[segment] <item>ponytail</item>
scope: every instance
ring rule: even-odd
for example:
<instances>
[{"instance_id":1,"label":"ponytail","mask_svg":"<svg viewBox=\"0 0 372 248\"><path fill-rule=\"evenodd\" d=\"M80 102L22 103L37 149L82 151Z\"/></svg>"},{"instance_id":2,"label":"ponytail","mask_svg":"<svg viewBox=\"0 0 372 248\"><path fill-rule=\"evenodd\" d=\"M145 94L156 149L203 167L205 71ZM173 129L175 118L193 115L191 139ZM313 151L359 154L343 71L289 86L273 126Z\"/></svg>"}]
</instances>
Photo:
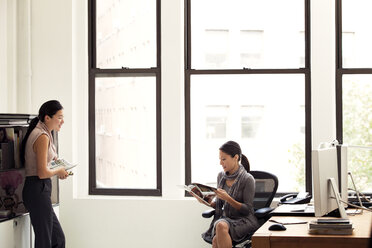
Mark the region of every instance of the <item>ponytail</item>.
<instances>
[{"instance_id":1,"label":"ponytail","mask_svg":"<svg viewBox=\"0 0 372 248\"><path fill-rule=\"evenodd\" d=\"M30 123L26 134L22 141L20 152L20 157L22 165L25 165L25 152L26 144L30 134L36 126L39 121L39 117L34 117L36 118L32 119Z\"/></svg>"},{"instance_id":2,"label":"ponytail","mask_svg":"<svg viewBox=\"0 0 372 248\"><path fill-rule=\"evenodd\" d=\"M247 157L243 154L241 154L241 163L248 173L249 171L250 173L250 164Z\"/></svg>"},{"instance_id":3,"label":"ponytail","mask_svg":"<svg viewBox=\"0 0 372 248\"><path fill-rule=\"evenodd\" d=\"M21 162L24 166L25 164L25 155L26 143L28 139L30 134L36 126L37 125L39 121L44 122L45 120L45 116L48 116L52 118L59 110L63 109L63 107L58 100L51 100L42 104L42 106L40 107L38 116L33 119L32 120L29 125L27 132L22 142L21 147L20 156Z\"/></svg>"}]
</instances>

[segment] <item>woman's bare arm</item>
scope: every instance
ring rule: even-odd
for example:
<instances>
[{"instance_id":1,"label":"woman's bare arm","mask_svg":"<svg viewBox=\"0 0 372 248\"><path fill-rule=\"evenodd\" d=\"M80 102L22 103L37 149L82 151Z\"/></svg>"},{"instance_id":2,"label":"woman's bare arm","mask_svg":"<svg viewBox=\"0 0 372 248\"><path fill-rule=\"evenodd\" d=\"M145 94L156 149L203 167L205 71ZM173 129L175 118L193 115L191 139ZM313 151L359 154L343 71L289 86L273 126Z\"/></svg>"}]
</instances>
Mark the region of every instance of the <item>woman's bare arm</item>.
<instances>
[{"instance_id":1,"label":"woman's bare arm","mask_svg":"<svg viewBox=\"0 0 372 248\"><path fill-rule=\"evenodd\" d=\"M55 175L57 175L62 179L66 178L68 176L68 172L63 168L62 167L54 169L49 169L47 165L48 148L49 144L49 138L44 134L39 136L39 137L35 142L33 146L33 149L36 154L37 166L37 174L40 179L50 178Z\"/></svg>"}]
</instances>

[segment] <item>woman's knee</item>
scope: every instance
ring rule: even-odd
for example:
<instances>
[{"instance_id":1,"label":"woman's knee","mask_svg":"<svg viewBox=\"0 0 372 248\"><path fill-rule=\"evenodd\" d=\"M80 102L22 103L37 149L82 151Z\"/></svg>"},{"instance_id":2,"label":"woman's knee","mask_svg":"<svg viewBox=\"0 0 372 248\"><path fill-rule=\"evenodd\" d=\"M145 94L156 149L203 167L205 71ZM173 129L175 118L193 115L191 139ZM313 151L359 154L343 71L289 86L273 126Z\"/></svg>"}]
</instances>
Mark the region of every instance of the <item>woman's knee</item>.
<instances>
[{"instance_id":1,"label":"woman's knee","mask_svg":"<svg viewBox=\"0 0 372 248\"><path fill-rule=\"evenodd\" d=\"M215 237L214 235L212 242L212 248L218 248L217 243L216 235Z\"/></svg>"},{"instance_id":2,"label":"woman's knee","mask_svg":"<svg viewBox=\"0 0 372 248\"><path fill-rule=\"evenodd\" d=\"M221 221L217 223L216 226L216 231L217 235L219 233L228 233L229 229L229 227L228 223L225 222L225 221Z\"/></svg>"}]
</instances>

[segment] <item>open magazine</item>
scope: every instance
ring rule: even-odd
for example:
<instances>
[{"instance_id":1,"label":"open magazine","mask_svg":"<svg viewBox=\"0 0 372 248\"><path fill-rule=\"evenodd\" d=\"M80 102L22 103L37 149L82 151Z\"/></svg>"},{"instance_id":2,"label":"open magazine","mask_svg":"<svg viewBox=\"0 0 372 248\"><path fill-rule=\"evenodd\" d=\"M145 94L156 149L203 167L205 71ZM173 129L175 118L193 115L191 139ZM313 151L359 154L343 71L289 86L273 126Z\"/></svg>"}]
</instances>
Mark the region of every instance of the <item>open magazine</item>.
<instances>
[{"instance_id":1,"label":"open magazine","mask_svg":"<svg viewBox=\"0 0 372 248\"><path fill-rule=\"evenodd\" d=\"M61 166L65 167L65 170L69 170L75 167L76 165L77 167L77 164L73 164L69 162L62 158L58 158L57 160L52 160L50 163L50 168L53 169Z\"/></svg>"},{"instance_id":2,"label":"open magazine","mask_svg":"<svg viewBox=\"0 0 372 248\"><path fill-rule=\"evenodd\" d=\"M206 204L206 205L211 206L211 202L212 200L215 196L215 192L216 188L206 185L198 183L193 183L189 185L183 185L184 189L188 192L193 196L197 198Z\"/></svg>"}]
</instances>

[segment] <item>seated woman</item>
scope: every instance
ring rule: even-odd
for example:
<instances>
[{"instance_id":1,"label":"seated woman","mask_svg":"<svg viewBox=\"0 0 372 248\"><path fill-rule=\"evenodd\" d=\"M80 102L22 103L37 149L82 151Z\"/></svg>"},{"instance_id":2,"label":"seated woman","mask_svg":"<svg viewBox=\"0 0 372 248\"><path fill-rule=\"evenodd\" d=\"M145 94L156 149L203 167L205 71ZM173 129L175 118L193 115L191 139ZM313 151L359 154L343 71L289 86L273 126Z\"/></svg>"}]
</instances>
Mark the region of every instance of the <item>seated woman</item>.
<instances>
[{"instance_id":1,"label":"seated woman","mask_svg":"<svg viewBox=\"0 0 372 248\"><path fill-rule=\"evenodd\" d=\"M233 141L228 141L219 148L219 156L223 171L218 174L217 181L216 200L210 203L216 210L213 220L208 230L202 234L203 239L212 244L212 248L232 248L232 242L240 242L250 233L254 232L259 226L256 218L254 214L253 204L253 200L255 192L255 181L252 175L249 174L250 168L249 162L246 156L242 154L239 144Z\"/></svg>"}]
</instances>

